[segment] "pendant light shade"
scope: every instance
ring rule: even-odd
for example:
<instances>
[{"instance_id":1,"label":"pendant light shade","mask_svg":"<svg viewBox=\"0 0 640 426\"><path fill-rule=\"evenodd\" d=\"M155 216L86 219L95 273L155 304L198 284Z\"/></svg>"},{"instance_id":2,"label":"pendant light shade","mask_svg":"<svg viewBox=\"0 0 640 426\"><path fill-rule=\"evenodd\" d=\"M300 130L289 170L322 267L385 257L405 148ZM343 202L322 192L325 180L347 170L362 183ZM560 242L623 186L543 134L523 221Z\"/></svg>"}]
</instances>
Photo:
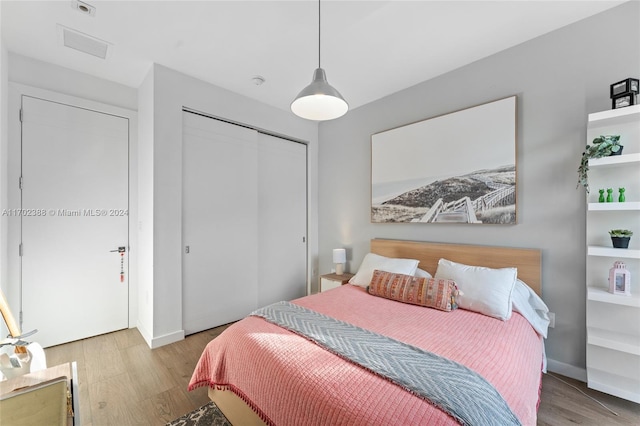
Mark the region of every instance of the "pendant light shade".
<instances>
[{"instance_id":1,"label":"pendant light shade","mask_svg":"<svg viewBox=\"0 0 640 426\"><path fill-rule=\"evenodd\" d=\"M325 72L320 65L320 42L321 38L320 27L320 0L318 0L318 67L314 72L312 82L300 92L291 104L291 109L294 114L306 119L319 121L335 119L345 114L348 110L348 105L340 93L328 83Z\"/></svg>"},{"instance_id":2,"label":"pendant light shade","mask_svg":"<svg viewBox=\"0 0 640 426\"><path fill-rule=\"evenodd\" d=\"M322 68L317 68L314 73L312 82L300 92L291 105L291 110L297 115L303 118L311 120L329 120L337 118L345 114L348 110L348 104L337 90L328 83L325 72Z\"/></svg>"}]
</instances>

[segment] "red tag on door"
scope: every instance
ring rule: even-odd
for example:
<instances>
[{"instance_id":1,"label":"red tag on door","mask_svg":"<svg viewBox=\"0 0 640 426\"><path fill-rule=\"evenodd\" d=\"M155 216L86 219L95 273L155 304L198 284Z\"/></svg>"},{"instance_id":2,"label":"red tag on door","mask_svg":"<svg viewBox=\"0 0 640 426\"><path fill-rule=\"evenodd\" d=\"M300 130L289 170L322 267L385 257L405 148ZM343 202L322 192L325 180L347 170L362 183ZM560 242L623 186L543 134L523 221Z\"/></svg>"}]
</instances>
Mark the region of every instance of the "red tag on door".
<instances>
[{"instance_id":1,"label":"red tag on door","mask_svg":"<svg viewBox=\"0 0 640 426\"><path fill-rule=\"evenodd\" d=\"M123 283L124 281L124 252L122 251L120 251L121 259L121 265L120 282Z\"/></svg>"}]
</instances>

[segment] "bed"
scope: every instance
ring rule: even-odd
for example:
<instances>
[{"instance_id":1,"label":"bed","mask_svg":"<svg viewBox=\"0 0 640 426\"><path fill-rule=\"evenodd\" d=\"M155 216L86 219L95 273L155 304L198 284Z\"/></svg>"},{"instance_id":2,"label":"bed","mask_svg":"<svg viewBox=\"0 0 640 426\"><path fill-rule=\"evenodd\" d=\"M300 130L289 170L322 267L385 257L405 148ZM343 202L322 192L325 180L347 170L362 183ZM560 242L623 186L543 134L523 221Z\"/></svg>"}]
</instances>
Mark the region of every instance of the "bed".
<instances>
[{"instance_id":1,"label":"bed","mask_svg":"<svg viewBox=\"0 0 640 426\"><path fill-rule=\"evenodd\" d=\"M259 316L252 315L232 325L207 345L193 374L189 389L208 385L210 397L234 425L360 425L427 424L432 425L473 424L414 390L362 364L346 359L343 353L314 342L314 338L286 329ZM351 284L292 301L291 307L304 310L374 335L433 355L438 361L449 362L478 376L496 391L515 418L514 424L535 425L544 360L543 337L547 336L544 321L532 321L525 312L531 307L516 309L514 289L513 309L509 298L509 319L502 319L461 307L446 311L374 296L363 286ZM375 239L370 244L371 253L390 259L416 259L418 268L436 277L447 269L440 259L447 259L452 265L480 266L490 271L505 271L517 268L517 279L527 284L533 304L534 315L545 316L543 302L537 297L541 292L541 255L539 250ZM442 389L453 385L445 378ZM360 276L365 261L356 275ZM432 374L420 374L421 379Z\"/></svg>"}]
</instances>

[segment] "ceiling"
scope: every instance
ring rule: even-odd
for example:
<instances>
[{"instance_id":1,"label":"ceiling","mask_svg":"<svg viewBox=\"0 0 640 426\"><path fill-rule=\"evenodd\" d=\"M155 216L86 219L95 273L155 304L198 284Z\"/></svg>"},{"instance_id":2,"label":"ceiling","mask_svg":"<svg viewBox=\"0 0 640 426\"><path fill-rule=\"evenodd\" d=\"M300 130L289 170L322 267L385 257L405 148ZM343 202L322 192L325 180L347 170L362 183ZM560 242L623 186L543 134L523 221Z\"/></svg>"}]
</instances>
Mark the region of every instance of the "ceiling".
<instances>
[{"instance_id":1,"label":"ceiling","mask_svg":"<svg viewBox=\"0 0 640 426\"><path fill-rule=\"evenodd\" d=\"M152 63L157 63L232 91L285 110L299 91L309 83L318 64L318 3L312 0L286 1L145 1L85 0L96 9L93 16L77 11L72 0L54 1L2 1L0 5L2 40L9 51L69 68L137 88L149 70ZM345 98L353 109L620 4L625 1L365 1L324 0L321 5L321 65L326 71L328 80ZM59 24L110 43L106 60L62 46ZM256 85L252 79L256 74L265 78L263 85Z\"/></svg>"}]
</instances>

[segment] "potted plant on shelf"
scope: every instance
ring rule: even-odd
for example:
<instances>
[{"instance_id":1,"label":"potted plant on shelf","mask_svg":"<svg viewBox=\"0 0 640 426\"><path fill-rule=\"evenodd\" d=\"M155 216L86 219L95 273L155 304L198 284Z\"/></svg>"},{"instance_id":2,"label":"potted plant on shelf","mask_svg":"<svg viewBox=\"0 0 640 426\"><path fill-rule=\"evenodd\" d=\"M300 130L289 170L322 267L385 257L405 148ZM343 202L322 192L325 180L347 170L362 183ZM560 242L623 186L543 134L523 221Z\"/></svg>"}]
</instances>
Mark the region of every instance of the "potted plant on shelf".
<instances>
[{"instance_id":1,"label":"potted plant on shelf","mask_svg":"<svg viewBox=\"0 0 640 426\"><path fill-rule=\"evenodd\" d=\"M629 230L624 229L614 229L609 231L614 248L628 248L630 238L633 234L633 232Z\"/></svg>"},{"instance_id":2,"label":"potted plant on shelf","mask_svg":"<svg viewBox=\"0 0 640 426\"><path fill-rule=\"evenodd\" d=\"M601 135L593 140L592 145L587 145L582 155L581 162L578 171L579 178L578 181L578 186L582 185L585 189L587 193L589 192L588 175L590 159L599 158L615 155L620 155L622 152L623 146L619 144L620 135Z\"/></svg>"}]
</instances>

